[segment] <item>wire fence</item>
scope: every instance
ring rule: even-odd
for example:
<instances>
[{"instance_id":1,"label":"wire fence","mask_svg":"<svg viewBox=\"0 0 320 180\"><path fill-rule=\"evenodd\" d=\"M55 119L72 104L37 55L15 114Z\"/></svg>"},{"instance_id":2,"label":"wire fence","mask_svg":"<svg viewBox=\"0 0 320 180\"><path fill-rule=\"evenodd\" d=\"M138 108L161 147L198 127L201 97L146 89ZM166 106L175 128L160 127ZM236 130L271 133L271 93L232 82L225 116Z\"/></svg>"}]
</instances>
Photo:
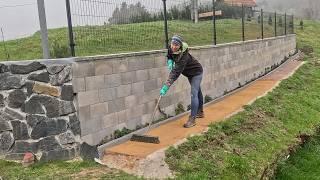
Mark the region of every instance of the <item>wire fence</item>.
<instances>
[{"instance_id":1,"label":"wire fence","mask_svg":"<svg viewBox=\"0 0 320 180\"><path fill-rule=\"evenodd\" d=\"M158 49L166 47L170 37L175 34L181 35L191 46L202 45L217 44L265 38L277 36L281 36L294 33L292 24L293 16L291 15L273 13L254 10L251 6L240 4L217 2L210 0L167 0L163 1L155 0L131 0L127 1L109 0L71 0L71 5L72 23L74 31L75 51L77 56L86 55L107 54Z\"/></svg>"},{"instance_id":2,"label":"wire fence","mask_svg":"<svg viewBox=\"0 0 320 180\"><path fill-rule=\"evenodd\" d=\"M217 2L210 0L109 0L63 0L67 5L66 7L69 26L55 29L49 29L48 35L50 50L50 56L53 58L59 58L73 56L82 56L108 54L154 50L166 48L171 36L178 33L190 46L211 45L241 41L266 38L285 35L294 33L294 19L293 15L281 14L274 12L265 12L247 4L230 3ZM6 28L3 28L3 36L1 32L0 51L0 60L30 59L41 58L42 54L40 32L36 32L32 36L17 38L14 40L9 40L1 38L7 34ZM55 14L48 4L47 11L53 15ZM26 6L32 8L36 11L36 4ZM33 16L34 19L38 20L37 14ZM52 2L55 0L49 0L45 2ZM3 27L0 23L0 28Z\"/></svg>"}]
</instances>

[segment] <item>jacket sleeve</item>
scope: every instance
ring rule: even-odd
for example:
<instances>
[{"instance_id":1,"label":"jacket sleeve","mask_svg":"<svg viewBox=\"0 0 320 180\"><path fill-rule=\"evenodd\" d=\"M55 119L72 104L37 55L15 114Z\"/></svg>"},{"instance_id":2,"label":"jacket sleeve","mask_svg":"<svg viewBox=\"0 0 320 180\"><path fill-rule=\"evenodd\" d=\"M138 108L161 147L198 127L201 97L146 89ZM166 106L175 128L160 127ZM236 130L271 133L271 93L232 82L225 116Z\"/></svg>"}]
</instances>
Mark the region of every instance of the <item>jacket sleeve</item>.
<instances>
[{"instance_id":1,"label":"jacket sleeve","mask_svg":"<svg viewBox=\"0 0 320 180\"><path fill-rule=\"evenodd\" d=\"M179 60L175 62L175 66L172 71L171 71L167 80L165 84L170 87L178 78L181 74L185 68L186 65L188 60L188 54L187 52L182 54L181 58L179 58Z\"/></svg>"},{"instance_id":2,"label":"jacket sleeve","mask_svg":"<svg viewBox=\"0 0 320 180\"><path fill-rule=\"evenodd\" d=\"M173 60L174 59L171 51L169 47L167 55L167 60L172 59Z\"/></svg>"}]
</instances>

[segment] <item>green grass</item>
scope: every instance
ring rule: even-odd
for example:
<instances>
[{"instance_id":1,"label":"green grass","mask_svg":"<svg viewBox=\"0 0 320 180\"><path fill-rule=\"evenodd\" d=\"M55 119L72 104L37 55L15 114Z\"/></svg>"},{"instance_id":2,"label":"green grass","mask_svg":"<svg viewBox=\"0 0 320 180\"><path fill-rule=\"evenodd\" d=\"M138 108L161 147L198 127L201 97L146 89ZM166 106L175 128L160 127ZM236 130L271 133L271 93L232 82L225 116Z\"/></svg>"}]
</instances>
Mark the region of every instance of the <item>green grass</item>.
<instances>
[{"instance_id":1,"label":"green grass","mask_svg":"<svg viewBox=\"0 0 320 180\"><path fill-rule=\"evenodd\" d=\"M307 63L300 68L293 76L288 79L283 81L275 90L269 93L264 97L259 99L251 105L245 107L245 111L241 112L234 116L220 123L211 124L208 132L201 136L192 137L185 143L176 148L171 147L166 153L167 157L166 161L172 169L178 172L178 179L207 179L211 178L220 179L258 179L264 174L267 176L272 176L274 166L272 163L276 162L278 158L284 155L292 145L297 144L298 140L296 137L301 133L314 134L317 128L320 124L320 77L319 62L317 60L320 56L319 50L320 46L319 42L320 38L318 34L320 23L313 21L306 21L304 31L298 30L298 36L299 46L311 45L315 50L315 58L307 57Z\"/></svg>"},{"instance_id":2,"label":"green grass","mask_svg":"<svg viewBox=\"0 0 320 180\"><path fill-rule=\"evenodd\" d=\"M88 161L84 161L66 162L58 161L47 163L39 163L30 167L24 167L17 163L0 160L0 176L4 179L23 179L27 180L36 179L72 179L76 178L87 179L97 178L106 179L122 180L125 179L132 180L139 179L135 177L116 170L111 169L101 166L94 162Z\"/></svg>"},{"instance_id":3,"label":"green grass","mask_svg":"<svg viewBox=\"0 0 320 180\"><path fill-rule=\"evenodd\" d=\"M299 148L296 153L292 154L287 161L281 161L277 170L274 178L283 180L294 179L319 179L320 175L320 135L318 131L317 134L309 140L306 144ZM304 30L297 29L299 35L298 38L298 45L302 47L307 44L313 46L314 48L316 58L319 59L320 51L320 47L319 43L320 37L319 32L320 24L308 20L305 24ZM319 104L313 104L316 102L311 101L307 102L313 107L319 111Z\"/></svg>"},{"instance_id":4,"label":"green grass","mask_svg":"<svg viewBox=\"0 0 320 180\"><path fill-rule=\"evenodd\" d=\"M302 147L298 149L296 153L295 153L285 162L280 163L279 167L276 174L275 179L284 180L293 179L291 180L306 179L319 179L320 175L320 136L316 135L308 142Z\"/></svg>"},{"instance_id":5,"label":"green grass","mask_svg":"<svg viewBox=\"0 0 320 180\"><path fill-rule=\"evenodd\" d=\"M92 26L87 26L75 27L74 30L76 46L76 56L82 56L108 54L163 49L165 40L163 26L164 26L162 21L153 22L118 25ZM213 43L213 28L212 21L201 21L196 24L189 21L168 21L169 37L175 34L181 34L190 46L207 45ZM6 52L4 49L4 45L9 55L9 60L15 60L38 59L42 57L41 41L39 31L30 37L3 42L0 42L0 60L6 60ZM241 20L234 20L226 19L224 20L217 20L217 42L218 44L230 42L242 41ZM50 29L48 33L49 35L49 43L53 43L55 41L64 46L68 46L68 35L67 28L60 28L58 29ZM259 26L256 21L245 22L245 32L246 40L261 38L260 24ZM264 29L265 37L273 37L272 26L266 24Z\"/></svg>"}]
</instances>

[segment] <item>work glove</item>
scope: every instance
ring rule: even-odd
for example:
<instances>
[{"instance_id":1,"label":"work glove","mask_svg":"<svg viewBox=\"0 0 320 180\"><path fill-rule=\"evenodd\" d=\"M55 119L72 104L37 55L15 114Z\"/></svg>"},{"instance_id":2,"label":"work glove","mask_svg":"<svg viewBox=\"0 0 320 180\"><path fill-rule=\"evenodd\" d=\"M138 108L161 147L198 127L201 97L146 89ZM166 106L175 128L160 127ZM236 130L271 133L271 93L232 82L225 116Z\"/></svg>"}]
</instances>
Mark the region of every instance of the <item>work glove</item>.
<instances>
[{"instance_id":1,"label":"work glove","mask_svg":"<svg viewBox=\"0 0 320 180\"><path fill-rule=\"evenodd\" d=\"M162 96L166 95L166 94L169 89L170 88L166 85L163 85L163 86L160 91L160 95Z\"/></svg>"},{"instance_id":2,"label":"work glove","mask_svg":"<svg viewBox=\"0 0 320 180\"><path fill-rule=\"evenodd\" d=\"M168 59L167 63L168 67L168 70L171 71L172 71L172 70L174 67L174 61L172 59Z\"/></svg>"}]
</instances>

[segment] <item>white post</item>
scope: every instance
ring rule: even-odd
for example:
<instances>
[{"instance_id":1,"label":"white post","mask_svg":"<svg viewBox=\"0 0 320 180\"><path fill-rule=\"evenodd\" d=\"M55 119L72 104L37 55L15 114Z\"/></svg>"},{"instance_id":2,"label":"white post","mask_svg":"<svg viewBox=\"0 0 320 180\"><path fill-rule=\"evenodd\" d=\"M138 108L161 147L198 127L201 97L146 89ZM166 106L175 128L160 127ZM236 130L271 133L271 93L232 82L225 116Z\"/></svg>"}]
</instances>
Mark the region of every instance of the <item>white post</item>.
<instances>
[{"instance_id":1,"label":"white post","mask_svg":"<svg viewBox=\"0 0 320 180\"><path fill-rule=\"evenodd\" d=\"M49 52L48 35L46 19L45 7L44 0L37 0L38 6L38 11L40 26L41 33L41 37L43 53L43 58L45 59L50 59Z\"/></svg>"},{"instance_id":2,"label":"white post","mask_svg":"<svg viewBox=\"0 0 320 180\"><path fill-rule=\"evenodd\" d=\"M198 7L199 9L198 4L198 0L194 0L194 6L195 12L194 10L195 16L195 23L198 23L198 15L199 17L198 11Z\"/></svg>"}]
</instances>

